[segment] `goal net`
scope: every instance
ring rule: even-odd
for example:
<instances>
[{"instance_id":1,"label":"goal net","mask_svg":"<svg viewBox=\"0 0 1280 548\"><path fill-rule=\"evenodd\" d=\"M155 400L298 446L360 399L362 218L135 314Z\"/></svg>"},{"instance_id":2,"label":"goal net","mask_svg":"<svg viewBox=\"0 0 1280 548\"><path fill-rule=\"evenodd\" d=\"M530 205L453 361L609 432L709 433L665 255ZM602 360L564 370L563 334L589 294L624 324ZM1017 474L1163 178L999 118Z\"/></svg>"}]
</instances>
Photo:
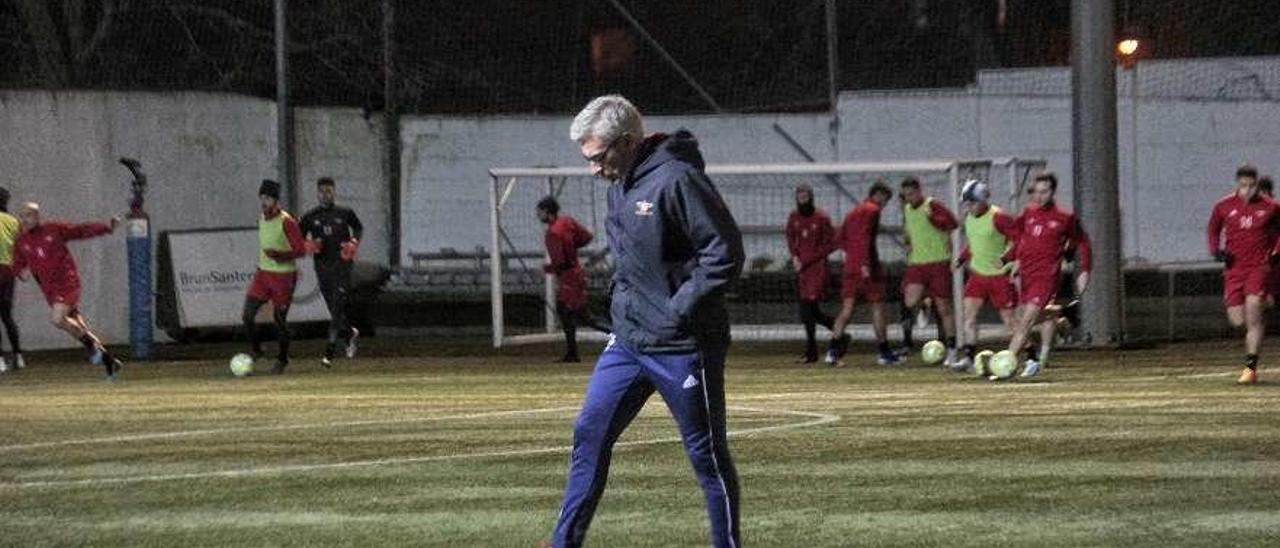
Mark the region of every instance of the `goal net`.
<instances>
[{"instance_id":1,"label":"goal net","mask_svg":"<svg viewBox=\"0 0 1280 548\"><path fill-rule=\"evenodd\" d=\"M1044 160L984 159L896 162L711 165L705 170L724 198L742 230L746 259L741 277L728 293L734 340L780 340L803 339L803 330L797 315L795 280L783 228L794 205L794 189L803 182L813 187L817 206L827 211L837 228L844 215L865 198L872 183L883 179L896 193L903 178L916 176L926 194L940 200L960 218L959 193L964 182L972 177L990 183L993 203L1016 212L1022 188L1044 167ZM536 203L545 196L555 196L564 215L571 216L597 237L578 253L588 275L589 312L595 317L608 320L608 287L613 265L605 235L608 181L592 177L586 168L491 168L489 272L492 297L493 340L495 347L561 339L554 310L555 294L554 279L543 273L545 226L537 220ZM888 278L891 321L897 319L898 285L906 258L901 201L895 199L884 209L878 245ZM831 255L831 282L823 308L831 315L838 311L840 270L844 254L837 252ZM871 340L870 311L858 306L849 330L855 339ZM993 314L984 317L983 333L999 335L998 318ZM605 336L580 327L578 336L586 341ZM962 273L953 275L954 294L961 295ZM958 230L952 236L953 253L958 253L962 240ZM919 338L932 338L927 329ZM896 329L890 329L891 338L899 336Z\"/></svg>"}]
</instances>

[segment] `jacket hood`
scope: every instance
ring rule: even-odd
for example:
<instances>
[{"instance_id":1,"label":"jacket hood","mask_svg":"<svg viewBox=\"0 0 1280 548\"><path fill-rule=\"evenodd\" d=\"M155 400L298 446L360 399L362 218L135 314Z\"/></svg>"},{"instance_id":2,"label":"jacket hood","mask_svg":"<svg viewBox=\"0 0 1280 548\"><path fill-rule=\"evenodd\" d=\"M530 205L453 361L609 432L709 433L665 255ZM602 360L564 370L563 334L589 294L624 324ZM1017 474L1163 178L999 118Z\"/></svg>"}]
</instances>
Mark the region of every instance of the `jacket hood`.
<instances>
[{"instance_id":1,"label":"jacket hood","mask_svg":"<svg viewBox=\"0 0 1280 548\"><path fill-rule=\"evenodd\" d=\"M699 170L705 169L705 163L699 149L697 140L689 130L681 129L672 134L654 134L644 140L637 155L637 162L628 180L633 181L641 179L650 172L668 163L675 162L687 163Z\"/></svg>"}]
</instances>

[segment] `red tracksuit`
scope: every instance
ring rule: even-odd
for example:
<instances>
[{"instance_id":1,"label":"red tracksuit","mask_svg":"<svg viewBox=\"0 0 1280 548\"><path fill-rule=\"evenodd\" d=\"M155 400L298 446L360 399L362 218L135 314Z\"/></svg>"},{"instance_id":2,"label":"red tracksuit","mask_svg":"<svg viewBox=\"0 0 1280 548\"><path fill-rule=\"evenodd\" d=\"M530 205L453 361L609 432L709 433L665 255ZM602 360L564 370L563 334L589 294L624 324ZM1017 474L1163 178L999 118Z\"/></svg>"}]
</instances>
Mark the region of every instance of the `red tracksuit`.
<instances>
[{"instance_id":1,"label":"red tracksuit","mask_svg":"<svg viewBox=\"0 0 1280 548\"><path fill-rule=\"evenodd\" d=\"M835 230L827 213L821 209L815 209L812 215L804 216L795 210L790 214L785 230L786 240L791 256L799 260L801 265L797 273L797 287L799 298L804 301L818 301L824 298L829 277L827 257L833 251L835 243Z\"/></svg>"},{"instance_id":2,"label":"red tracksuit","mask_svg":"<svg viewBox=\"0 0 1280 548\"><path fill-rule=\"evenodd\" d=\"M1017 221L1018 240L1011 252L1014 259L1018 261L1021 286L1020 302L1024 304L1034 304L1042 307L1051 303L1056 296L1064 252L1075 249L1079 272L1091 271L1091 249L1089 239L1076 217L1071 213L1060 210L1053 201L1043 206L1029 204Z\"/></svg>"},{"instance_id":3,"label":"red tracksuit","mask_svg":"<svg viewBox=\"0 0 1280 548\"><path fill-rule=\"evenodd\" d=\"M95 222L79 224L74 224L58 221L44 221L35 227L22 232L15 241L13 271L16 275L29 268L50 306L60 302L75 308L78 304L81 286L76 264L66 244L68 241L90 238L111 232L109 224Z\"/></svg>"},{"instance_id":4,"label":"red tracksuit","mask_svg":"<svg viewBox=\"0 0 1280 548\"><path fill-rule=\"evenodd\" d=\"M1244 305L1246 294L1263 296L1267 294L1267 279L1271 269L1269 265L1270 256L1280 251L1277 233L1280 229L1280 204L1259 195L1252 201L1246 202L1233 193L1221 199L1215 204L1207 227L1208 247L1212 255L1223 249L1232 257L1224 272L1224 302L1227 308Z\"/></svg>"},{"instance_id":5,"label":"red tracksuit","mask_svg":"<svg viewBox=\"0 0 1280 548\"><path fill-rule=\"evenodd\" d=\"M867 302L881 302L884 298L884 279L876 245L882 207L868 197L845 216L837 236L837 247L845 252L842 282L842 298L849 299L861 294ZM867 276L863 271L865 266Z\"/></svg>"},{"instance_id":6,"label":"red tracksuit","mask_svg":"<svg viewBox=\"0 0 1280 548\"><path fill-rule=\"evenodd\" d=\"M567 216L559 216L548 227L545 237L545 244L549 260L543 267L545 272L556 275L557 283L557 302L574 311L580 311L587 307L586 276L578 258L578 249L587 246L593 239L593 234L571 217Z\"/></svg>"}]
</instances>

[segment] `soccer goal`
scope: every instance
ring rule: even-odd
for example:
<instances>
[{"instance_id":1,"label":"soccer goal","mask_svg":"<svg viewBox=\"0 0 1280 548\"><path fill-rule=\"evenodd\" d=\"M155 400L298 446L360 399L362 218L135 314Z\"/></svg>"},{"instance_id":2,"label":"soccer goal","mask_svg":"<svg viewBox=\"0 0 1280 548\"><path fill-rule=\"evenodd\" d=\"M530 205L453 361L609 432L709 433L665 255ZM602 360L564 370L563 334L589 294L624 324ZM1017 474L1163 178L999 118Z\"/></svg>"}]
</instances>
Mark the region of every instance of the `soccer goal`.
<instances>
[{"instance_id":1,"label":"soccer goal","mask_svg":"<svg viewBox=\"0 0 1280 548\"><path fill-rule=\"evenodd\" d=\"M801 340L804 334L796 313L795 277L784 235L784 225L794 206L794 189L802 182L813 186L817 206L826 210L837 227L845 214L863 199L874 182L882 179L896 191L904 177L915 176L926 194L940 200L962 220L958 195L965 180L975 178L987 181L993 190L992 202L1016 212L1023 187L1046 166L1044 160L998 159L837 163L709 165L705 170L724 198L742 230L747 260L741 277L728 296L735 340ZM545 228L535 216L536 203L545 196L555 196L563 214L572 217L595 234L595 240L579 253L588 275L589 307L594 316L608 318L608 287L613 265L605 237L608 181L591 176L586 167L552 168L491 168L489 269L492 297L493 340L495 347L560 339L554 311L554 280L543 273ZM884 211L878 246L892 285L900 274L906 257L901 203L895 198ZM841 252L831 255L832 284L826 309L833 315L838 309ZM871 340L870 313L859 308L848 331L857 339ZM962 274L952 276L956 296L962 294ZM953 252L958 254L962 241L958 230L952 237ZM580 328L579 338L604 337ZM999 326L984 326L982 333L997 334ZM896 287L890 287L890 301L898 301ZM890 318L896 318L895 308L891 306Z\"/></svg>"}]
</instances>

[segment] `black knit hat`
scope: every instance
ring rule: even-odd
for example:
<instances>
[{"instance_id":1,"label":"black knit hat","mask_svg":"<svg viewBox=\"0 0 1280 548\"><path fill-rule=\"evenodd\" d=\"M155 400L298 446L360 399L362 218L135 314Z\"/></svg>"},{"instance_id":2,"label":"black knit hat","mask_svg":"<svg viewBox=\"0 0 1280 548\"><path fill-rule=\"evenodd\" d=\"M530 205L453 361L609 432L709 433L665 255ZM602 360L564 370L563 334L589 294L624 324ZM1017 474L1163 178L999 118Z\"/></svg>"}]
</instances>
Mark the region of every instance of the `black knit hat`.
<instances>
[{"instance_id":1,"label":"black knit hat","mask_svg":"<svg viewBox=\"0 0 1280 548\"><path fill-rule=\"evenodd\" d=\"M276 181L268 179L263 179L258 192L259 196L264 195L272 197L278 200L280 197L280 185Z\"/></svg>"}]
</instances>

